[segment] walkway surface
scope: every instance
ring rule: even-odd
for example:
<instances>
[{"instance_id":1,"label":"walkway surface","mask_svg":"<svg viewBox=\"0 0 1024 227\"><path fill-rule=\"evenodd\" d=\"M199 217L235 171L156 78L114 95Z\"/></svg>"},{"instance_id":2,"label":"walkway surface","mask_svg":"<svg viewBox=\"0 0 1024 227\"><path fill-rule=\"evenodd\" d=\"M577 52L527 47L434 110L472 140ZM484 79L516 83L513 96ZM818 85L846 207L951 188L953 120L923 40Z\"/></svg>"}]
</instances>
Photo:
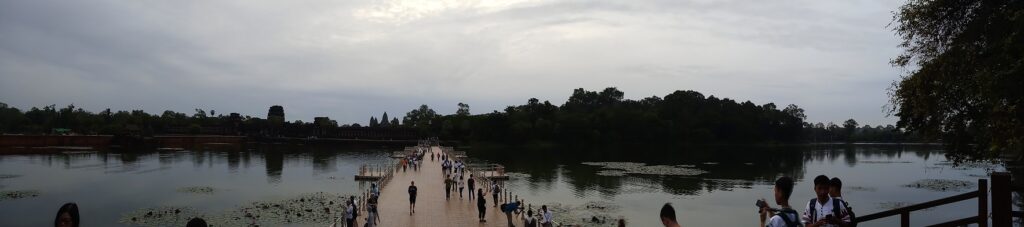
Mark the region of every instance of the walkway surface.
<instances>
[{"instance_id":1,"label":"walkway surface","mask_svg":"<svg viewBox=\"0 0 1024 227\"><path fill-rule=\"evenodd\" d=\"M407 226L411 227L420 226L426 227L445 226L508 226L506 216L495 207L490 195L485 192L488 205L485 216L486 222L480 223L477 218L478 213L476 204L476 200L470 200L465 193L460 201L457 192L453 194L451 200L446 201L444 193L444 184L440 160L431 161L428 153L425 157L418 172L411 169L396 172L390 182L383 188L379 202L379 210L381 218L380 226ZM413 180L418 189L415 213L409 214L409 201L408 188ZM441 153L440 147L431 147L430 152L437 154ZM515 226L524 226L521 220L515 220Z\"/></svg>"}]
</instances>

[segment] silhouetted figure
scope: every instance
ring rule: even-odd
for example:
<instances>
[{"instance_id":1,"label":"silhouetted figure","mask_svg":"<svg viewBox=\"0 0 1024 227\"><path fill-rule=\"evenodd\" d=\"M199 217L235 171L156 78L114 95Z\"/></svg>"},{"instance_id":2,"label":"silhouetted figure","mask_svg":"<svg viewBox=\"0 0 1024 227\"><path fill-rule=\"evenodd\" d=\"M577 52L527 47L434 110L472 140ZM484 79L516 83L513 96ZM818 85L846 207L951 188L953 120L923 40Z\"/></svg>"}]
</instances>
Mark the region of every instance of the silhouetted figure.
<instances>
[{"instance_id":1,"label":"silhouetted figure","mask_svg":"<svg viewBox=\"0 0 1024 227\"><path fill-rule=\"evenodd\" d=\"M670 203L666 203L662 208L660 213L660 217L662 222L665 227L677 227L681 226L677 222L674 208L672 207Z\"/></svg>"},{"instance_id":2,"label":"silhouetted figure","mask_svg":"<svg viewBox=\"0 0 1024 227\"><path fill-rule=\"evenodd\" d=\"M208 225L205 221L205 220L201 218L195 217L196 218L192 218L186 225L186 227L207 227Z\"/></svg>"},{"instance_id":3,"label":"silhouetted figure","mask_svg":"<svg viewBox=\"0 0 1024 227\"><path fill-rule=\"evenodd\" d=\"M417 193L418 189L415 185L414 181L412 181L411 184L408 189L410 205L410 214L411 216L414 212L415 214L415 206Z\"/></svg>"},{"instance_id":4,"label":"silhouetted figure","mask_svg":"<svg viewBox=\"0 0 1024 227\"><path fill-rule=\"evenodd\" d=\"M486 200L484 196L484 191L483 193L482 189L477 189L477 196L478 198L477 203L478 213L479 211L478 217L480 222L486 222L485 218L486 204Z\"/></svg>"},{"instance_id":5,"label":"silhouetted figure","mask_svg":"<svg viewBox=\"0 0 1024 227\"><path fill-rule=\"evenodd\" d=\"M80 222L80 218L78 210L78 207L76 203L65 203L59 210L56 216L54 223L54 227L78 227Z\"/></svg>"},{"instance_id":6,"label":"silhouetted figure","mask_svg":"<svg viewBox=\"0 0 1024 227\"><path fill-rule=\"evenodd\" d=\"M472 200L474 197L475 185L475 181L473 178L472 173L467 180L468 192L469 199Z\"/></svg>"}]
</instances>

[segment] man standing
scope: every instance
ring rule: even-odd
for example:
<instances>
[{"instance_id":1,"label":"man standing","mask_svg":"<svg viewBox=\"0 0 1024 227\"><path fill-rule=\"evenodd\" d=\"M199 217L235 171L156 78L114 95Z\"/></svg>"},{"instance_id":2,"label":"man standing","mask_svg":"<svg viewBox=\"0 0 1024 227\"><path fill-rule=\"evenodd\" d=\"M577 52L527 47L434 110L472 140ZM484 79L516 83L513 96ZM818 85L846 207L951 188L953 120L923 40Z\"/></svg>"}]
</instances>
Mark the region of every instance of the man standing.
<instances>
[{"instance_id":1,"label":"man standing","mask_svg":"<svg viewBox=\"0 0 1024 227\"><path fill-rule=\"evenodd\" d=\"M546 206L547 205L542 205L541 209L542 217L542 223L541 223L543 227L552 227L553 225L553 216L551 212ZM674 217L674 210L673 212L673 219Z\"/></svg>"},{"instance_id":2,"label":"man standing","mask_svg":"<svg viewBox=\"0 0 1024 227\"><path fill-rule=\"evenodd\" d=\"M663 206L660 213L660 218L662 222L665 227L680 227L676 219L676 217L674 209L669 202L663 205Z\"/></svg>"},{"instance_id":3,"label":"man standing","mask_svg":"<svg viewBox=\"0 0 1024 227\"><path fill-rule=\"evenodd\" d=\"M451 195L453 181L449 178L451 177L445 177L444 183L445 185L445 192L446 200L450 200L450 193Z\"/></svg>"},{"instance_id":4,"label":"man standing","mask_svg":"<svg viewBox=\"0 0 1024 227\"><path fill-rule=\"evenodd\" d=\"M498 205L498 197L500 193L501 189L498 185L496 181L492 181L491 187L492 197L493 201L494 199L494 207L497 207Z\"/></svg>"},{"instance_id":5,"label":"man standing","mask_svg":"<svg viewBox=\"0 0 1024 227\"><path fill-rule=\"evenodd\" d=\"M468 180L467 178L468 194L470 200L472 200L474 198L475 186L475 181L473 178L472 174L470 174Z\"/></svg>"},{"instance_id":6,"label":"man standing","mask_svg":"<svg viewBox=\"0 0 1024 227\"><path fill-rule=\"evenodd\" d=\"M345 214L346 226L354 226L354 215L355 209L354 205L350 199L346 204L345 209Z\"/></svg>"},{"instance_id":7,"label":"man standing","mask_svg":"<svg viewBox=\"0 0 1024 227\"><path fill-rule=\"evenodd\" d=\"M417 193L417 188L415 185L414 181L412 181L411 184L408 189L410 205L410 215L411 215L416 212L415 211L415 205Z\"/></svg>"},{"instance_id":8,"label":"man standing","mask_svg":"<svg viewBox=\"0 0 1024 227\"><path fill-rule=\"evenodd\" d=\"M851 222L847 226L851 226L855 227L856 223L852 221L856 219L856 217L852 209L849 204L846 200L842 198L842 190L841 192L842 185L842 181L837 177L833 177L830 181L830 186L829 195L834 200L846 210L846 214Z\"/></svg>"},{"instance_id":9,"label":"man standing","mask_svg":"<svg viewBox=\"0 0 1024 227\"><path fill-rule=\"evenodd\" d=\"M814 190L816 194L816 198L811 199L805 209L802 218L807 227L824 227L845 226L851 222L846 212L845 208L841 206L829 196L830 180L826 175L819 175L814 180Z\"/></svg>"},{"instance_id":10,"label":"man standing","mask_svg":"<svg viewBox=\"0 0 1024 227\"><path fill-rule=\"evenodd\" d=\"M760 212L760 227L795 227L799 226L798 213L789 206L789 199L792 193L794 182L791 177L781 177L775 181L774 194L775 203L782 208L777 212L765 203ZM771 218L766 221L766 217L771 216Z\"/></svg>"}]
</instances>

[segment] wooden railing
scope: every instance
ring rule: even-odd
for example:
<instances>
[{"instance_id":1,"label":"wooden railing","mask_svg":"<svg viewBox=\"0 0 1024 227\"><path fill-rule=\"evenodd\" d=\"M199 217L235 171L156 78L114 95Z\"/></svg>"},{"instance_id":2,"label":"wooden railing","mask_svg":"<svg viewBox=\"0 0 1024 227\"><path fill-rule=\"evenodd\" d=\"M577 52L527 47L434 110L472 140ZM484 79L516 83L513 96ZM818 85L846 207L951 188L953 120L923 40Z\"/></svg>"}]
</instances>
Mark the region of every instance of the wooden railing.
<instances>
[{"instance_id":1,"label":"wooden railing","mask_svg":"<svg viewBox=\"0 0 1024 227\"><path fill-rule=\"evenodd\" d=\"M921 210L966 200L977 199L978 203L977 212L976 216L967 217L936 224L929 226L962 226L970 224L976 224L981 227L985 227L989 226L989 193L991 193L991 227L1012 227L1012 218L1024 216L1024 212L1012 210L1013 191L1022 191L1024 188L1011 186L1011 177L1009 173L1001 172L991 173L992 186L991 184L991 192L989 190L988 179L978 179L978 190L957 195L899 208L861 216L856 218L854 222L861 223L887 217L898 215L900 216L900 226L905 227L910 226L910 212Z\"/></svg>"}]
</instances>

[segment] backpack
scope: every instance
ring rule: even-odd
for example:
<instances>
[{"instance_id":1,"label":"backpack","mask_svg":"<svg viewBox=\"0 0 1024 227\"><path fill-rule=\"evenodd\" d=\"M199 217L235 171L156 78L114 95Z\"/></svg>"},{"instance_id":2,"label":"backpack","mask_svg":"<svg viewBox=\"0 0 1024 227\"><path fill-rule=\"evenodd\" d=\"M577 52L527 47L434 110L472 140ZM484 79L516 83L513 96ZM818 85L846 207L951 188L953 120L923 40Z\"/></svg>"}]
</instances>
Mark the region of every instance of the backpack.
<instances>
[{"instance_id":1,"label":"backpack","mask_svg":"<svg viewBox=\"0 0 1024 227\"><path fill-rule=\"evenodd\" d=\"M810 216L810 220L813 221L817 221L816 202L817 198L812 198L809 203L809 208L810 212L808 212ZM831 198L833 200L832 203L833 207L832 210L833 214L837 214L840 210L840 203L844 203L845 202L839 199ZM852 221L852 217L851 215L851 219Z\"/></svg>"},{"instance_id":2,"label":"backpack","mask_svg":"<svg viewBox=\"0 0 1024 227\"><path fill-rule=\"evenodd\" d=\"M802 226L800 222L796 220L790 220L789 215L783 215L788 213L791 214L796 217L800 217L796 210L786 208L788 209L783 209L776 213L774 216L779 216L785 223L787 227L797 227Z\"/></svg>"},{"instance_id":3,"label":"backpack","mask_svg":"<svg viewBox=\"0 0 1024 227\"><path fill-rule=\"evenodd\" d=\"M856 217L853 210L852 209L846 201L841 199L837 201L839 201L843 204L851 221L848 226L855 227L857 226Z\"/></svg>"}]
</instances>

